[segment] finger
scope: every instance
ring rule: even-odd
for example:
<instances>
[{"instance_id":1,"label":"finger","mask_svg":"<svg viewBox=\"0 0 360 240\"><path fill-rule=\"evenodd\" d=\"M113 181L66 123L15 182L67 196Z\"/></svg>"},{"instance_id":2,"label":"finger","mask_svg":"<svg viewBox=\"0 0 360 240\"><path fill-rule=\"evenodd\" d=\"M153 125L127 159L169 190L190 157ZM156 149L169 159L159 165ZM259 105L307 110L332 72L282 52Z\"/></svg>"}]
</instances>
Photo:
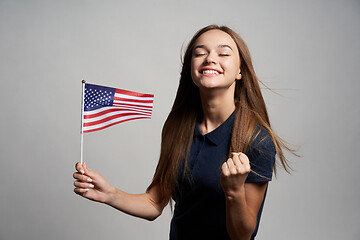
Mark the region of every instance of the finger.
<instances>
[{"instance_id":1,"label":"finger","mask_svg":"<svg viewBox=\"0 0 360 240\"><path fill-rule=\"evenodd\" d=\"M232 158L229 158L226 163L227 163L229 170L231 174L235 174L237 173L237 169L234 163Z\"/></svg>"},{"instance_id":2,"label":"finger","mask_svg":"<svg viewBox=\"0 0 360 240\"><path fill-rule=\"evenodd\" d=\"M241 169L241 174L249 173L251 168L250 166L250 162L248 157L243 153L242 152L239 156L240 161L242 162Z\"/></svg>"},{"instance_id":3,"label":"finger","mask_svg":"<svg viewBox=\"0 0 360 240\"><path fill-rule=\"evenodd\" d=\"M85 188L83 189L90 188L94 188L94 185L90 183L87 183L78 181L74 181L74 186L78 188Z\"/></svg>"},{"instance_id":4,"label":"finger","mask_svg":"<svg viewBox=\"0 0 360 240\"><path fill-rule=\"evenodd\" d=\"M232 153L232 157L234 164L237 168L241 167L242 163L239 157L239 154L237 153Z\"/></svg>"},{"instance_id":5,"label":"finger","mask_svg":"<svg viewBox=\"0 0 360 240\"><path fill-rule=\"evenodd\" d=\"M246 155L245 154L240 152L241 153L232 153L232 158L238 172L236 173L244 174L249 172L250 170L250 164L248 159Z\"/></svg>"},{"instance_id":6,"label":"finger","mask_svg":"<svg viewBox=\"0 0 360 240\"><path fill-rule=\"evenodd\" d=\"M75 166L75 169L82 174L86 173L85 172L83 168L81 163L77 162Z\"/></svg>"},{"instance_id":7,"label":"finger","mask_svg":"<svg viewBox=\"0 0 360 240\"><path fill-rule=\"evenodd\" d=\"M234 154L232 158L235 166L236 171L238 171L235 173L239 173L242 174L244 171L244 166L239 157L239 154Z\"/></svg>"},{"instance_id":8,"label":"finger","mask_svg":"<svg viewBox=\"0 0 360 240\"><path fill-rule=\"evenodd\" d=\"M246 154L242 153L239 154L240 161L244 164L249 164L249 160Z\"/></svg>"},{"instance_id":9,"label":"finger","mask_svg":"<svg viewBox=\"0 0 360 240\"><path fill-rule=\"evenodd\" d=\"M86 175L93 179L95 179L97 177L97 173L86 166L85 161L83 164L84 170Z\"/></svg>"},{"instance_id":10,"label":"finger","mask_svg":"<svg viewBox=\"0 0 360 240\"><path fill-rule=\"evenodd\" d=\"M86 175L81 174L77 172L76 171L73 175L73 178L83 182L93 182L93 179Z\"/></svg>"},{"instance_id":11,"label":"finger","mask_svg":"<svg viewBox=\"0 0 360 240\"><path fill-rule=\"evenodd\" d=\"M229 176L230 174L230 172L227 162L224 162L222 165L222 174L225 176Z\"/></svg>"},{"instance_id":12,"label":"finger","mask_svg":"<svg viewBox=\"0 0 360 240\"><path fill-rule=\"evenodd\" d=\"M83 162L82 165L82 167L86 175L87 168L85 162Z\"/></svg>"},{"instance_id":13,"label":"finger","mask_svg":"<svg viewBox=\"0 0 360 240\"><path fill-rule=\"evenodd\" d=\"M82 195L86 193L91 189L88 188L74 188L74 192L77 194Z\"/></svg>"},{"instance_id":14,"label":"finger","mask_svg":"<svg viewBox=\"0 0 360 240\"><path fill-rule=\"evenodd\" d=\"M242 165L245 172L246 173L250 172L251 167L250 164L248 157L247 158L246 154L242 153L239 156L240 160L243 164Z\"/></svg>"}]
</instances>

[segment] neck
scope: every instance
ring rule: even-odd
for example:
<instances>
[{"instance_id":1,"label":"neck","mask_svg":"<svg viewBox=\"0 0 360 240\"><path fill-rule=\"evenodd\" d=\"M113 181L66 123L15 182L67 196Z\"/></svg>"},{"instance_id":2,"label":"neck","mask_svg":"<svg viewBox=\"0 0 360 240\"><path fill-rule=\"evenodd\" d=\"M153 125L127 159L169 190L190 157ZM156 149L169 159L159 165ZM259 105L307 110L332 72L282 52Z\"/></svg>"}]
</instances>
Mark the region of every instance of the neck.
<instances>
[{"instance_id":1,"label":"neck","mask_svg":"<svg viewBox=\"0 0 360 240\"><path fill-rule=\"evenodd\" d=\"M227 91L215 90L213 91L205 91L207 92L200 91L201 102L203 111L203 118L199 126L202 133L206 134L212 131L222 124L233 112L235 110L234 93L233 91Z\"/></svg>"}]
</instances>

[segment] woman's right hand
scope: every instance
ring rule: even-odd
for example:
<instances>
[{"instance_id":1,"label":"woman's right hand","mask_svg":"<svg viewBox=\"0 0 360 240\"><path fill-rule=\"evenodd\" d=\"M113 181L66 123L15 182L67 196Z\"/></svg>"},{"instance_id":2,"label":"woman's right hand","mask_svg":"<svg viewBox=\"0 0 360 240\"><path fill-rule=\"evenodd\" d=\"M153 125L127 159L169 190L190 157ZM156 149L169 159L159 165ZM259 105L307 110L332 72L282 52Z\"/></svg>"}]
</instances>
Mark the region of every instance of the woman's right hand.
<instances>
[{"instance_id":1,"label":"woman's right hand","mask_svg":"<svg viewBox=\"0 0 360 240\"><path fill-rule=\"evenodd\" d=\"M109 203L111 199L115 194L116 190L112 185L110 185L106 179L96 172L88 168L85 163L82 164L78 162L75 166L76 171L73 175L74 179L76 179L74 182L75 189L74 190L75 193L90 200L91 200L103 203Z\"/></svg>"}]
</instances>

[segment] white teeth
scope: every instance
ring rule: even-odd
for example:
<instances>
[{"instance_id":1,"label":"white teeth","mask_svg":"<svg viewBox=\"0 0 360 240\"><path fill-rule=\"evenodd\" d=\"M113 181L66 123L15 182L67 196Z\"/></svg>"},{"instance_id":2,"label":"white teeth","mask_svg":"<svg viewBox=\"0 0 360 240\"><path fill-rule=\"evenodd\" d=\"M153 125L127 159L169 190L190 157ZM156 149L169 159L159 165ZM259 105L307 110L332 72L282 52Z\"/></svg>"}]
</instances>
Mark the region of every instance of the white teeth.
<instances>
[{"instance_id":1,"label":"white teeth","mask_svg":"<svg viewBox=\"0 0 360 240\"><path fill-rule=\"evenodd\" d=\"M205 70L204 69L203 74L219 74L217 71L213 70Z\"/></svg>"}]
</instances>

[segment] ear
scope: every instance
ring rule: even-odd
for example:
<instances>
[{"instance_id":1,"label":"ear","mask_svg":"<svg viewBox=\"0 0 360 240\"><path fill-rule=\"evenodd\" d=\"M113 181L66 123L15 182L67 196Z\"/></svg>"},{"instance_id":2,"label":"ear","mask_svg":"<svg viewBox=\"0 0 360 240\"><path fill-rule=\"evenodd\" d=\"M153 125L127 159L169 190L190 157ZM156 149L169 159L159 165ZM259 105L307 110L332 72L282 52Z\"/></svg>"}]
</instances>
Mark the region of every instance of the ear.
<instances>
[{"instance_id":1,"label":"ear","mask_svg":"<svg viewBox=\"0 0 360 240\"><path fill-rule=\"evenodd\" d=\"M236 80L241 80L242 76L241 74L241 70L239 70L239 73L237 75Z\"/></svg>"}]
</instances>

